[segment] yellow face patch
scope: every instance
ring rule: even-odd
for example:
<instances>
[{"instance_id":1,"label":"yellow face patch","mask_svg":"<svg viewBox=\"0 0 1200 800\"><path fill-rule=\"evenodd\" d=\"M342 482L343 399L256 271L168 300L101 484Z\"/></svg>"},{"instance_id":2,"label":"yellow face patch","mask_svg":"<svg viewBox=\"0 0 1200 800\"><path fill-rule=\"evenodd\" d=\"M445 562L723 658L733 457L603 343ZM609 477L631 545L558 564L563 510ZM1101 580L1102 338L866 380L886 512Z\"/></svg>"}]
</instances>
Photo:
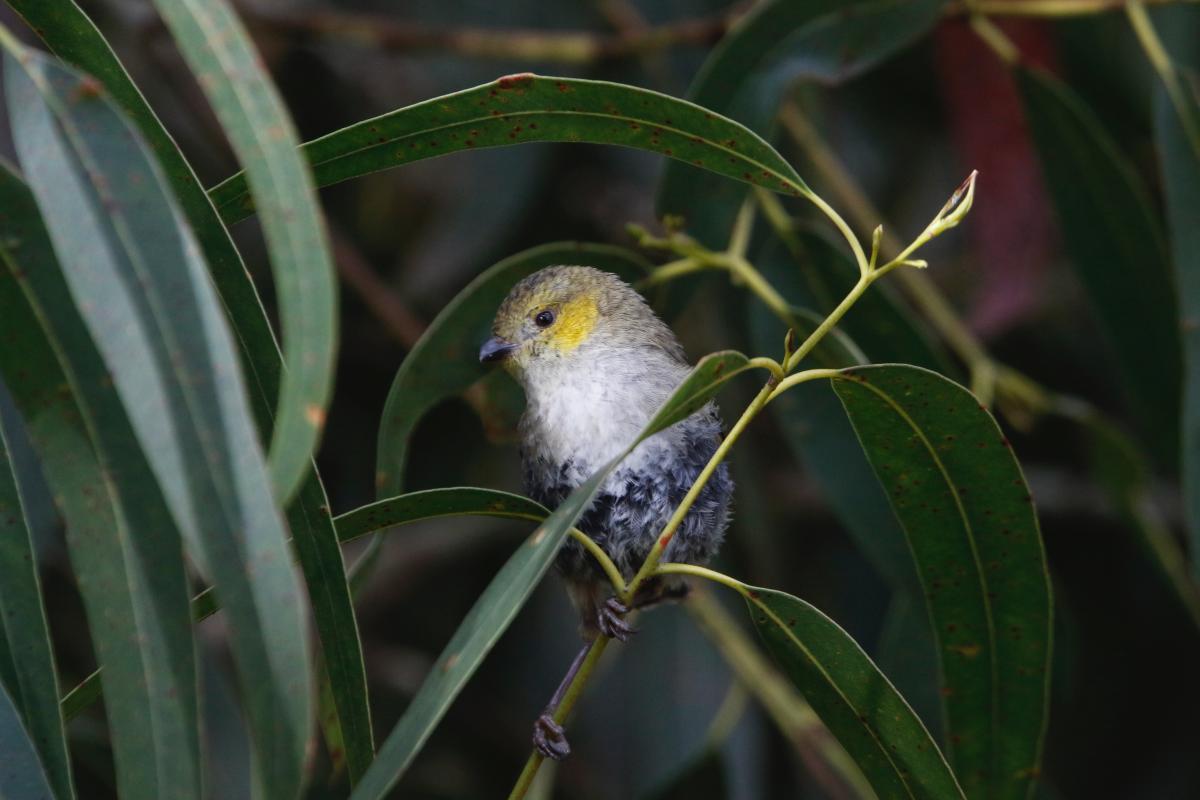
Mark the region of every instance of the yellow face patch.
<instances>
[{"instance_id":1,"label":"yellow face patch","mask_svg":"<svg viewBox=\"0 0 1200 800\"><path fill-rule=\"evenodd\" d=\"M564 304L559 310L556 321L548 333L547 341L552 347L564 353L573 351L587 338L594 328L599 315L595 298L585 295L581 295Z\"/></svg>"}]
</instances>

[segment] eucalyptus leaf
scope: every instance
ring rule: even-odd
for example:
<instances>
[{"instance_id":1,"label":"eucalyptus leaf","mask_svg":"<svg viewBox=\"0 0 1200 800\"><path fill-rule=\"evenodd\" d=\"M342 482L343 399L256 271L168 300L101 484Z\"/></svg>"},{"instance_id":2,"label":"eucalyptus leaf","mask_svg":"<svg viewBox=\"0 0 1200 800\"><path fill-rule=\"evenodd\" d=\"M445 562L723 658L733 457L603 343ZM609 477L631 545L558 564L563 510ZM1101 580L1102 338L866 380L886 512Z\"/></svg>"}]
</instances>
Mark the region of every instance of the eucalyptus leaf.
<instances>
[{"instance_id":1,"label":"eucalyptus leaf","mask_svg":"<svg viewBox=\"0 0 1200 800\"><path fill-rule=\"evenodd\" d=\"M257 687L246 695L261 779L274 796L292 795L299 786L309 727L310 669L303 609L281 519L275 508L226 320L190 234L143 143L91 78L84 77L37 53L12 47L7 56L5 75L16 144L73 298L108 368L159 485L191 551L219 587L230 625L232 652L244 685Z\"/></svg>"},{"instance_id":2,"label":"eucalyptus leaf","mask_svg":"<svg viewBox=\"0 0 1200 800\"><path fill-rule=\"evenodd\" d=\"M118 789L124 798L201 797L195 659L187 601L187 580L180 537L147 462L140 449L113 382L71 298L31 192L6 166L0 163L0 257L5 265L0 277L0 367L66 520L66 538L98 662L104 666L103 679Z\"/></svg>"},{"instance_id":3,"label":"eucalyptus leaf","mask_svg":"<svg viewBox=\"0 0 1200 800\"><path fill-rule=\"evenodd\" d=\"M309 167L295 150L300 143L285 107L247 33L226 0L155 0L155 4L213 108L214 112L246 172L249 187L257 202L279 301L284 343L285 367L269 455L271 481L280 504L285 505L304 480L323 427L335 370L337 321L337 284L330 248Z\"/></svg>"},{"instance_id":4,"label":"eucalyptus leaf","mask_svg":"<svg viewBox=\"0 0 1200 800\"><path fill-rule=\"evenodd\" d=\"M916 714L853 639L832 620L803 600L775 590L747 587L743 594L756 629L779 665L853 759L882 800L893 798L964 798L964 794L948 764Z\"/></svg>"},{"instance_id":5,"label":"eucalyptus leaf","mask_svg":"<svg viewBox=\"0 0 1200 800\"><path fill-rule=\"evenodd\" d=\"M609 82L543 76L521 73L470 89L421 102L348 127L305 144L302 150L312 165L318 185L324 186L387 168L464 150L537 142L582 142L625 146L653 152L712 171L725 177L792 195L808 194L810 190L793 168L766 142L744 127L702 107L657 92ZM210 195L227 222L246 217L253 209L244 176L238 174L210 190Z\"/></svg>"},{"instance_id":6,"label":"eucalyptus leaf","mask_svg":"<svg viewBox=\"0 0 1200 800\"><path fill-rule=\"evenodd\" d=\"M926 597L939 652L950 761L969 797L1022 798L1029 796L1040 768L1048 705L1052 604L1044 551L1030 493L1008 442L989 413L965 389L933 372L905 365L880 365L845 370L833 385L906 534Z\"/></svg>"},{"instance_id":7,"label":"eucalyptus leaf","mask_svg":"<svg viewBox=\"0 0 1200 800\"><path fill-rule=\"evenodd\" d=\"M7 0L56 56L97 78L149 144L197 238L235 334L260 436L269 439L280 388L283 361L274 334L250 277L221 220L187 161L93 23L72 0ZM374 753L361 648L340 550L332 545L336 537L316 466L310 462L308 478L288 510L288 522L296 541L322 645L322 657L345 666L333 694L339 717L325 719L326 732L345 719L347 731L336 733L344 742L351 779L356 779ZM99 681L93 681L84 693L71 694L63 712L70 717L98 697Z\"/></svg>"},{"instance_id":8,"label":"eucalyptus leaf","mask_svg":"<svg viewBox=\"0 0 1200 800\"><path fill-rule=\"evenodd\" d=\"M1173 466L1178 456L1182 361L1176 297L1163 234L1139 178L1094 115L1078 96L1054 77L1037 69L1017 68L1015 75L1024 110L1072 262L1106 333L1142 432L1159 462Z\"/></svg>"},{"instance_id":9,"label":"eucalyptus leaf","mask_svg":"<svg viewBox=\"0 0 1200 800\"><path fill-rule=\"evenodd\" d=\"M242 365L250 385L261 429L269 432L281 374L281 359L275 339L255 288L237 250L196 175L168 133L93 22L73 0L6 0L57 57L97 79L138 129L154 153L182 209L191 224L236 333L242 357Z\"/></svg>"},{"instance_id":10,"label":"eucalyptus leaf","mask_svg":"<svg viewBox=\"0 0 1200 800\"><path fill-rule=\"evenodd\" d=\"M4 763L0 770L0 797L27 800L52 800L56 797L51 790L48 778L40 762L32 740L23 726L21 716L5 686L0 685L0 751L4 756Z\"/></svg>"},{"instance_id":11,"label":"eucalyptus leaf","mask_svg":"<svg viewBox=\"0 0 1200 800\"><path fill-rule=\"evenodd\" d=\"M65 800L74 796L62 719L58 703L57 673L42 598L37 559L24 507L22 477L15 468L8 444L10 435L4 420L0 418L0 683L26 730L58 799ZM0 752L10 752L0 744Z\"/></svg>"},{"instance_id":12,"label":"eucalyptus leaf","mask_svg":"<svg viewBox=\"0 0 1200 800\"><path fill-rule=\"evenodd\" d=\"M1180 305L1184 393L1182 402L1181 451L1184 509L1188 525L1193 575L1200 582L1200 226L1196 222L1200 217L1200 159L1194 141L1190 140L1181 114L1161 87L1155 91L1154 108L1155 135L1159 150L1171 254ZM1194 95L1184 93L1181 99L1195 120L1200 120L1200 105ZM1191 15L1180 20L1182 30L1194 30L1197 19L1194 9L1188 9ZM1200 47L1193 38L1184 45L1190 48L1193 59L1200 60Z\"/></svg>"}]
</instances>

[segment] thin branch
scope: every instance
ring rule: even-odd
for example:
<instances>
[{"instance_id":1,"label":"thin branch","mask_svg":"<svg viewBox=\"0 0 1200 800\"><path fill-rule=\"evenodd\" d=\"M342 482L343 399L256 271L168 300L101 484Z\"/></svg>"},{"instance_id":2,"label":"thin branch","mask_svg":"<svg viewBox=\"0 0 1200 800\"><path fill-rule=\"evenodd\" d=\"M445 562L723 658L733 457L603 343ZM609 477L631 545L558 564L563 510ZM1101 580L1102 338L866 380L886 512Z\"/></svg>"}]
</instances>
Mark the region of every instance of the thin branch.
<instances>
[{"instance_id":1,"label":"thin branch","mask_svg":"<svg viewBox=\"0 0 1200 800\"><path fill-rule=\"evenodd\" d=\"M336 41L409 54L433 51L453 53L469 57L582 64L635 57L676 47L708 47L719 41L748 7L743 1L713 16L681 20L652 27L623 26L617 33L605 34L587 31L550 31L530 29L502 29L432 26L384 15L330 11L286 11L265 13L245 6L238 7L240 14L254 33Z\"/></svg>"},{"instance_id":2,"label":"thin branch","mask_svg":"<svg viewBox=\"0 0 1200 800\"><path fill-rule=\"evenodd\" d=\"M944 13L948 16L958 16L974 14L998 17L1036 17L1049 18L1082 16L1123 10L1128 0L973 0L958 0L947 5ZM1144 5L1168 5L1200 2L1200 0L1143 0Z\"/></svg>"}]
</instances>

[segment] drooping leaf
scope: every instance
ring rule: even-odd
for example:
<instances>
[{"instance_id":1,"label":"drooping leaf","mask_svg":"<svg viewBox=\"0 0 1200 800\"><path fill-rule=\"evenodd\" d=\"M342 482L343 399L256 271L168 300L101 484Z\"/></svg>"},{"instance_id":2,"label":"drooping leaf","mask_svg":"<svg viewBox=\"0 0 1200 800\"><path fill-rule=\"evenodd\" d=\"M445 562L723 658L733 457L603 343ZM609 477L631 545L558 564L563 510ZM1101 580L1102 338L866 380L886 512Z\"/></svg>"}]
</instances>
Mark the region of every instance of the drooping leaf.
<instances>
[{"instance_id":1,"label":"drooping leaf","mask_svg":"<svg viewBox=\"0 0 1200 800\"><path fill-rule=\"evenodd\" d=\"M472 515L525 520L540 522L551 513L538 503L522 496L495 490L471 487L451 487L414 492L378 501L340 515L335 520L340 541L344 543L378 530L439 517Z\"/></svg>"},{"instance_id":2,"label":"drooping leaf","mask_svg":"<svg viewBox=\"0 0 1200 800\"><path fill-rule=\"evenodd\" d=\"M648 263L634 253L618 247L570 242L560 242L538 246L506 258L483 272L454 298L430 324L422 337L404 359L394 379L386 402L378 436L376 486L379 497L398 494L402 488L409 441L413 431L424 414L442 400L460 394L490 373L478 360L478 349L488 335L497 309L511 288L521 279L544 267L555 265L586 265L613 272L629 282L641 277L650 269Z\"/></svg>"},{"instance_id":3,"label":"drooping leaf","mask_svg":"<svg viewBox=\"0 0 1200 800\"><path fill-rule=\"evenodd\" d=\"M194 172L90 18L71 0L6 0L57 57L99 80L139 130L156 157L194 231L236 333L244 371L251 389L261 431L268 432L279 389L281 359L275 339L255 288L228 233Z\"/></svg>"},{"instance_id":4,"label":"drooping leaf","mask_svg":"<svg viewBox=\"0 0 1200 800\"><path fill-rule=\"evenodd\" d=\"M1193 576L1200 582L1200 226L1196 221L1200 216L1200 156L1184 122L1185 114L1200 122L1200 106L1194 94L1181 92L1182 114L1161 87L1156 90L1154 105L1155 136L1159 151L1171 255L1180 306L1184 393L1182 402L1181 451L1184 510L1188 526ZM1159 20L1170 24L1160 26L1174 59L1184 59L1176 68L1180 77L1188 78L1192 86L1199 85L1197 76L1186 68L1188 64L1200 69L1200 43L1192 36L1200 19L1195 8L1166 9L1170 16Z\"/></svg>"},{"instance_id":5,"label":"drooping leaf","mask_svg":"<svg viewBox=\"0 0 1200 800\"><path fill-rule=\"evenodd\" d=\"M318 185L324 186L391 167L463 150L537 142L579 142L618 145L654 152L710 170L725 177L797 196L810 191L798 174L769 144L742 126L695 104L655 92L610 82L540 76L524 73L423 102L356 124L305 144L302 150L311 162ZM239 173L210 190L210 195L227 221L239 220L253 211L244 179Z\"/></svg>"},{"instance_id":6,"label":"drooping leaf","mask_svg":"<svg viewBox=\"0 0 1200 800\"><path fill-rule=\"evenodd\" d=\"M0 769L0 797L27 800L53 800L55 796L52 792L48 778L40 762L32 740L23 725L22 717L4 685L0 685L0 751L4 756L4 762Z\"/></svg>"},{"instance_id":7,"label":"drooping leaf","mask_svg":"<svg viewBox=\"0 0 1200 800\"><path fill-rule=\"evenodd\" d=\"M385 796L407 769L449 707L528 598L553 561L564 539L614 469L638 444L702 406L735 374L743 370L741 354L719 353L701 359L637 437L626 449L572 492L534 532L502 568L476 602L435 663L433 669L391 733L384 742L374 763L352 794L352 800L374 800Z\"/></svg>"},{"instance_id":8,"label":"drooping leaf","mask_svg":"<svg viewBox=\"0 0 1200 800\"><path fill-rule=\"evenodd\" d=\"M893 595L887 610L875 652L875 661L922 720L936 741L944 741L942 703L939 687L940 665L924 597L897 590Z\"/></svg>"},{"instance_id":9,"label":"drooping leaf","mask_svg":"<svg viewBox=\"0 0 1200 800\"><path fill-rule=\"evenodd\" d=\"M916 714L853 639L831 619L803 600L775 590L747 587L744 594L753 623L777 662L853 759L882 800L893 798L963 798L963 792L942 754Z\"/></svg>"},{"instance_id":10,"label":"drooping leaf","mask_svg":"<svg viewBox=\"0 0 1200 800\"><path fill-rule=\"evenodd\" d=\"M756 132L764 135L790 82L805 79L836 83L867 70L924 35L938 21L943 0L871 0L849 3L840 0L818 0L800 3L789 0L773 0L757 4L715 48L692 83L688 95L693 102L737 120ZM681 215L689 232L709 247L724 248L745 188L712 177L685 164L668 164L658 193L658 215Z\"/></svg>"},{"instance_id":11,"label":"drooping leaf","mask_svg":"<svg viewBox=\"0 0 1200 800\"><path fill-rule=\"evenodd\" d=\"M933 372L904 365L881 365L847 370L833 383L875 472L905 532L927 598L941 663L950 760L969 797L1026 798L1039 769L1047 714L1052 605L1042 542L1029 491L1009 444L990 415L968 391Z\"/></svg>"},{"instance_id":12,"label":"drooping leaf","mask_svg":"<svg viewBox=\"0 0 1200 800\"><path fill-rule=\"evenodd\" d=\"M1159 462L1173 466L1177 458L1181 387L1180 374L1181 356L1176 299L1163 234L1136 175L1089 108L1070 89L1051 76L1036 69L1017 68L1015 74L1025 113L1072 262L1107 335L1140 426Z\"/></svg>"},{"instance_id":13,"label":"drooping leaf","mask_svg":"<svg viewBox=\"0 0 1200 800\"><path fill-rule=\"evenodd\" d=\"M337 285L331 253L310 170L296 150L300 142L288 114L246 31L225 0L154 0L190 69L194 72L244 169L252 195L256 198L278 295L286 366L269 453L271 481L280 504L285 506L305 478L324 424L326 408L332 393L336 354Z\"/></svg>"},{"instance_id":14,"label":"drooping leaf","mask_svg":"<svg viewBox=\"0 0 1200 800\"><path fill-rule=\"evenodd\" d=\"M0 689L4 689L23 725L59 800L74 797L62 719L58 703L57 673L42 599L37 560L25 514L20 476L11 457L7 442L9 437L4 421L0 418ZM11 288L11 281L0 281L0 286ZM0 744L0 752L10 752Z\"/></svg>"},{"instance_id":15,"label":"drooping leaf","mask_svg":"<svg viewBox=\"0 0 1200 800\"><path fill-rule=\"evenodd\" d=\"M6 267L0 273L0 367L66 520L66 538L99 664L105 666L103 680L118 787L123 797L152 799L168 794L190 799L201 797L195 660L187 602L187 582L180 539L157 484L142 453L108 371L71 299L31 192L6 166L0 164L0 255Z\"/></svg>"},{"instance_id":16,"label":"drooping leaf","mask_svg":"<svg viewBox=\"0 0 1200 800\"><path fill-rule=\"evenodd\" d=\"M139 441L191 552L218 585L230 625L232 651L246 692L261 778L274 796L293 796L299 784L309 728L310 669L303 609L281 519L273 504L266 466L258 444L227 323L191 236L143 143L93 81L27 49L8 54L5 75L16 144L73 298L111 374Z\"/></svg>"},{"instance_id":17,"label":"drooping leaf","mask_svg":"<svg viewBox=\"0 0 1200 800\"><path fill-rule=\"evenodd\" d=\"M269 438L280 389L282 357L258 294L224 225L191 168L91 20L72 0L7 0L56 55L99 80L148 142L197 238L236 335L243 371L261 437ZM337 687L336 700L339 718L347 720L344 740L351 780L355 780L375 752L370 732L365 673L353 610L344 578L340 550L330 546L335 538L327 505L316 497L325 495L314 465L310 463L307 481L288 510L288 523L293 533L309 592L324 656L348 666ZM64 709L68 716L98 695L99 681L93 683L94 692L71 696L71 703Z\"/></svg>"}]
</instances>

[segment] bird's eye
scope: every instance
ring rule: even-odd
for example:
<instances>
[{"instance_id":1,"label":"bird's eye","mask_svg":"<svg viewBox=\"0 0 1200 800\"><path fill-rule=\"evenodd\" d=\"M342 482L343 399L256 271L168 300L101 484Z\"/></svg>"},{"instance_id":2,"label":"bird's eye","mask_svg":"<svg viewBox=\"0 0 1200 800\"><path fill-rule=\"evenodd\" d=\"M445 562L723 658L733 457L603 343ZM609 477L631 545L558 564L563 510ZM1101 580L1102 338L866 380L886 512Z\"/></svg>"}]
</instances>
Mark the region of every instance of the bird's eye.
<instances>
[{"instance_id":1,"label":"bird's eye","mask_svg":"<svg viewBox=\"0 0 1200 800\"><path fill-rule=\"evenodd\" d=\"M536 325L541 328L548 328L555 320L555 315L553 311L549 310L543 310L536 315L534 319Z\"/></svg>"}]
</instances>

